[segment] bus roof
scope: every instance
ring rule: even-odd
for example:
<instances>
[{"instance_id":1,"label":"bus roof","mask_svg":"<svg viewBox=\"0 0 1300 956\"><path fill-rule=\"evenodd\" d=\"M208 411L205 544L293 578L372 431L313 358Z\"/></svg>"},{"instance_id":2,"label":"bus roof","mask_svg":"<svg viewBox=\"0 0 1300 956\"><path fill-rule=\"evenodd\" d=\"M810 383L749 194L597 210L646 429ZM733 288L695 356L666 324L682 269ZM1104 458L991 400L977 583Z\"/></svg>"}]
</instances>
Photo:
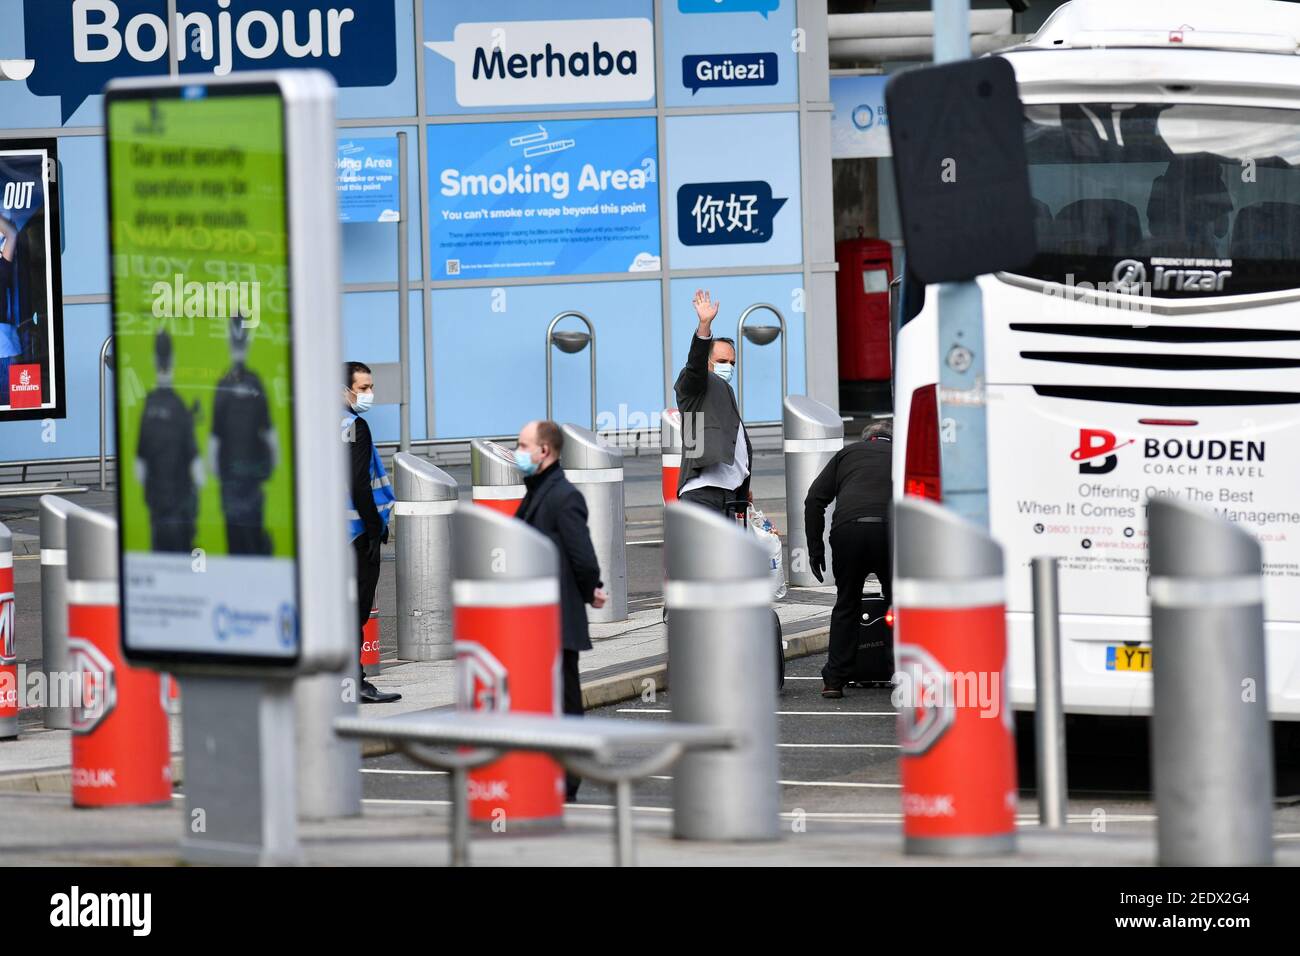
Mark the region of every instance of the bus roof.
<instances>
[{"instance_id":1,"label":"bus roof","mask_svg":"<svg viewBox=\"0 0 1300 956\"><path fill-rule=\"evenodd\" d=\"M1294 55L1300 52L1300 4L1268 0L1072 0L1056 10L1037 33L1018 49L1143 48L1171 49L1186 48Z\"/></svg>"}]
</instances>

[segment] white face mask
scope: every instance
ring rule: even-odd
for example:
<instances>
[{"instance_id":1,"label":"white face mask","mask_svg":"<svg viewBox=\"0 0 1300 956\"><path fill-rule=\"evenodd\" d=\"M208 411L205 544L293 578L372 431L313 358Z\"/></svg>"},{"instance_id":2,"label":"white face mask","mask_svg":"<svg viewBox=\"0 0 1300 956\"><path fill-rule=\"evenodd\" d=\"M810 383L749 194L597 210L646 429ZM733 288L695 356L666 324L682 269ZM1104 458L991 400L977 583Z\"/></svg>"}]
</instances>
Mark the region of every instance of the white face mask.
<instances>
[{"instance_id":1,"label":"white face mask","mask_svg":"<svg viewBox=\"0 0 1300 956\"><path fill-rule=\"evenodd\" d=\"M721 378L725 383L731 380L734 369L733 363L720 362L716 362L713 369L714 374Z\"/></svg>"},{"instance_id":2,"label":"white face mask","mask_svg":"<svg viewBox=\"0 0 1300 956\"><path fill-rule=\"evenodd\" d=\"M374 397L373 392L368 392L364 393L356 393L356 399L351 405L352 411L362 414L370 410L374 402Z\"/></svg>"}]
</instances>

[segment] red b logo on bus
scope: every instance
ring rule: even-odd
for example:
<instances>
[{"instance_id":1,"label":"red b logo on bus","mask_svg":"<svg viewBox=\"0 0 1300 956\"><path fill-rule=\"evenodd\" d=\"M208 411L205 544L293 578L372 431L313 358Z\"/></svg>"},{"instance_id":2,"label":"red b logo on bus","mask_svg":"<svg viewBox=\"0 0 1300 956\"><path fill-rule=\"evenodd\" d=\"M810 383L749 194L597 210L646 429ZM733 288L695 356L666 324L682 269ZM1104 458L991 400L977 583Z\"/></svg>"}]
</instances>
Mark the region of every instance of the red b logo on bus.
<instances>
[{"instance_id":1,"label":"red b logo on bus","mask_svg":"<svg viewBox=\"0 0 1300 956\"><path fill-rule=\"evenodd\" d=\"M1071 459L1080 462L1079 472L1083 474L1105 474L1113 471L1117 464L1117 456L1113 453L1118 449L1134 443L1134 439L1118 444L1115 434L1104 429L1081 428L1079 434L1079 446L1071 452ZM1093 461L1100 458L1099 462Z\"/></svg>"}]
</instances>

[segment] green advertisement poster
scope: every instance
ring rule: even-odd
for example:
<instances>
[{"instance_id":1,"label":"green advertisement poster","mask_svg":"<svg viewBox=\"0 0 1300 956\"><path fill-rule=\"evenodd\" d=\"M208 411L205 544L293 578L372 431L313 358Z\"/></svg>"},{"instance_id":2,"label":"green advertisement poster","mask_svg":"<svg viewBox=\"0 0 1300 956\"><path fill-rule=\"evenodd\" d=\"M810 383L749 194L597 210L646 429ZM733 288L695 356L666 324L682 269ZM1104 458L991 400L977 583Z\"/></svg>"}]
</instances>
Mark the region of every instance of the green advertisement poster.
<instances>
[{"instance_id":1,"label":"green advertisement poster","mask_svg":"<svg viewBox=\"0 0 1300 956\"><path fill-rule=\"evenodd\" d=\"M130 646L283 656L296 646L295 525L287 218L283 104L278 92L234 92L211 96L202 86L162 95L111 97L107 109L114 308L114 347L125 612Z\"/></svg>"}]
</instances>

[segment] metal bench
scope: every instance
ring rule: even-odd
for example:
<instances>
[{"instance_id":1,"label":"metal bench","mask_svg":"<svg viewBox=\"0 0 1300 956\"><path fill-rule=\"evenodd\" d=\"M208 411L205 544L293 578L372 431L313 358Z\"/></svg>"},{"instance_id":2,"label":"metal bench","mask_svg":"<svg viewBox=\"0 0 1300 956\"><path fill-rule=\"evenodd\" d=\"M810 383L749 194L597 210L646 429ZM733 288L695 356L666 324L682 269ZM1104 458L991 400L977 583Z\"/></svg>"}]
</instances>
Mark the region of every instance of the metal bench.
<instances>
[{"instance_id":1,"label":"metal bench","mask_svg":"<svg viewBox=\"0 0 1300 956\"><path fill-rule=\"evenodd\" d=\"M631 782L667 769L688 751L732 749L744 743L739 734L725 729L681 723L485 712L425 711L380 718L338 718L333 726L340 737L380 739L391 742L398 750L422 765L450 771L452 778L452 866L468 865L468 814L467 771L494 761L510 751L528 751L549 754L572 773L613 786L616 797L615 866L633 866L633 832L631 816ZM623 763L629 750L653 751ZM431 747L474 748L470 750L435 750Z\"/></svg>"}]
</instances>

